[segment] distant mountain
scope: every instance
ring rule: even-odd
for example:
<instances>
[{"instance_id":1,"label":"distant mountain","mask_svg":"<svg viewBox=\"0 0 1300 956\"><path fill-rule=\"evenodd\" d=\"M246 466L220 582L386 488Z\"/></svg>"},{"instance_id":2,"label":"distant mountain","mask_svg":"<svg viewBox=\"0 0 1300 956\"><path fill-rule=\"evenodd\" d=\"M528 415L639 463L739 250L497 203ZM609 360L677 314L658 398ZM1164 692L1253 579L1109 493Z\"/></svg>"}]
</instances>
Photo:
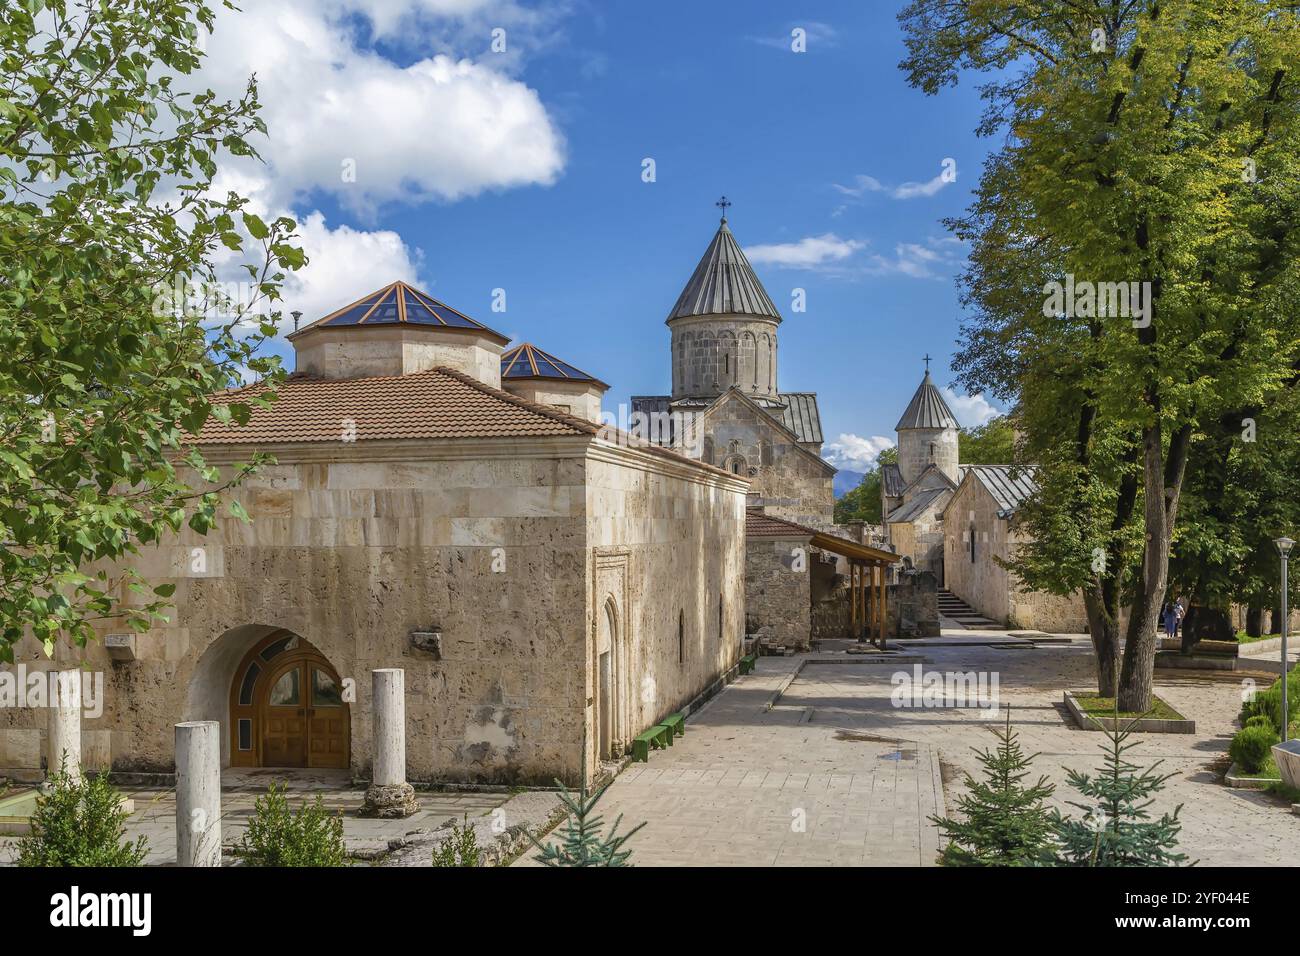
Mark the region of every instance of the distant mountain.
<instances>
[{"instance_id":1,"label":"distant mountain","mask_svg":"<svg viewBox=\"0 0 1300 956\"><path fill-rule=\"evenodd\" d=\"M864 477L864 473L845 469L840 469L835 475L833 481L833 496L838 498L857 487Z\"/></svg>"}]
</instances>

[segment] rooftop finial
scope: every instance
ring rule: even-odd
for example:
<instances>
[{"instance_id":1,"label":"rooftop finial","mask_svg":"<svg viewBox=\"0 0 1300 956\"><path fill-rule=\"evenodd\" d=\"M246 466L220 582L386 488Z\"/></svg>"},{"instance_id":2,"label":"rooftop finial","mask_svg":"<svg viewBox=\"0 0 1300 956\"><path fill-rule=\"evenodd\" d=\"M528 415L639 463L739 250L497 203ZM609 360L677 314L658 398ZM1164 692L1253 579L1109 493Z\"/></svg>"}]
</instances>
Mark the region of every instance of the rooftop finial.
<instances>
[{"instance_id":1,"label":"rooftop finial","mask_svg":"<svg viewBox=\"0 0 1300 956\"><path fill-rule=\"evenodd\" d=\"M926 373L928 376L930 369L930 363L932 359L927 353L923 358L926 366Z\"/></svg>"},{"instance_id":2,"label":"rooftop finial","mask_svg":"<svg viewBox=\"0 0 1300 956\"><path fill-rule=\"evenodd\" d=\"M724 195L714 204L722 210L721 222L725 224L727 222L726 211L728 207L732 205L732 202Z\"/></svg>"}]
</instances>

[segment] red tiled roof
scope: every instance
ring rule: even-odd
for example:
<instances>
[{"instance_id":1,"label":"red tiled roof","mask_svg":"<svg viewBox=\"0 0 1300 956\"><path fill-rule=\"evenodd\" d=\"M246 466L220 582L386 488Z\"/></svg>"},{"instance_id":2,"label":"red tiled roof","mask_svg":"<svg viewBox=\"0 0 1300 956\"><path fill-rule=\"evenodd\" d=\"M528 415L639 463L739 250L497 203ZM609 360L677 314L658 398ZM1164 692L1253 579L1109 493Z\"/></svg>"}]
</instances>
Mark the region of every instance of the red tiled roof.
<instances>
[{"instance_id":1,"label":"red tiled roof","mask_svg":"<svg viewBox=\"0 0 1300 956\"><path fill-rule=\"evenodd\" d=\"M304 442L338 442L354 428L354 440L595 435L597 428L593 423L526 400L487 385L459 371L440 366L427 371L397 376L337 380L292 376L278 385L276 398L266 407L250 406L251 416L247 424L224 424L210 418L195 440L202 445L246 443ZM267 391L264 385L254 385L224 393L230 401L250 399Z\"/></svg>"},{"instance_id":2,"label":"red tiled roof","mask_svg":"<svg viewBox=\"0 0 1300 956\"><path fill-rule=\"evenodd\" d=\"M792 522L769 515L756 508L746 508L746 536L812 537L820 532Z\"/></svg>"}]
</instances>

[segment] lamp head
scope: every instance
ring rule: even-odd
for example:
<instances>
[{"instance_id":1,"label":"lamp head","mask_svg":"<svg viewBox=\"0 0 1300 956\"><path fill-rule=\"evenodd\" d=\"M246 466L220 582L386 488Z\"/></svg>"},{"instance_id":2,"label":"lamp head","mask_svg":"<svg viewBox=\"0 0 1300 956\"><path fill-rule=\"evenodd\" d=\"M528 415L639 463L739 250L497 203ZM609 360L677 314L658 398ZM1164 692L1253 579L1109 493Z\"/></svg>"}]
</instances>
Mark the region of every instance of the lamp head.
<instances>
[{"instance_id":1,"label":"lamp head","mask_svg":"<svg viewBox=\"0 0 1300 956\"><path fill-rule=\"evenodd\" d=\"M1295 543L1294 540L1284 536L1273 540L1280 554L1284 557L1290 553Z\"/></svg>"}]
</instances>

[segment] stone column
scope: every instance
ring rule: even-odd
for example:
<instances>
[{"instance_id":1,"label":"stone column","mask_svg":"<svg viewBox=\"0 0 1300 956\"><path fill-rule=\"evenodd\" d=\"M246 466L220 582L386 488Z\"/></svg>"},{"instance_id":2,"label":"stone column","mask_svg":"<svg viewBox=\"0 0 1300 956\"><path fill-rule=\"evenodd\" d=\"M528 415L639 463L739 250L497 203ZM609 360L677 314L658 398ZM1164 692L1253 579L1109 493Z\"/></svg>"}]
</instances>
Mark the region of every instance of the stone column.
<instances>
[{"instance_id":1,"label":"stone column","mask_svg":"<svg viewBox=\"0 0 1300 956\"><path fill-rule=\"evenodd\" d=\"M360 815L384 818L399 818L409 816L418 809L413 788L406 780L404 669L373 669L372 681L373 768L371 786L367 789Z\"/></svg>"},{"instance_id":2,"label":"stone column","mask_svg":"<svg viewBox=\"0 0 1300 956\"><path fill-rule=\"evenodd\" d=\"M47 776L54 776L62 767L74 782L80 782L82 753L81 734L81 673L78 669L50 673L51 680L47 734Z\"/></svg>"},{"instance_id":3,"label":"stone column","mask_svg":"<svg viewBox=\"0 0 1300 956\"><path fill-rule=\"evenodd\" d=\"M175 724L176 800L176 862L178 866L212 867L221 865L220 754L220 724L216 721L194 721Z\"/></svg>"}]
</instances>

